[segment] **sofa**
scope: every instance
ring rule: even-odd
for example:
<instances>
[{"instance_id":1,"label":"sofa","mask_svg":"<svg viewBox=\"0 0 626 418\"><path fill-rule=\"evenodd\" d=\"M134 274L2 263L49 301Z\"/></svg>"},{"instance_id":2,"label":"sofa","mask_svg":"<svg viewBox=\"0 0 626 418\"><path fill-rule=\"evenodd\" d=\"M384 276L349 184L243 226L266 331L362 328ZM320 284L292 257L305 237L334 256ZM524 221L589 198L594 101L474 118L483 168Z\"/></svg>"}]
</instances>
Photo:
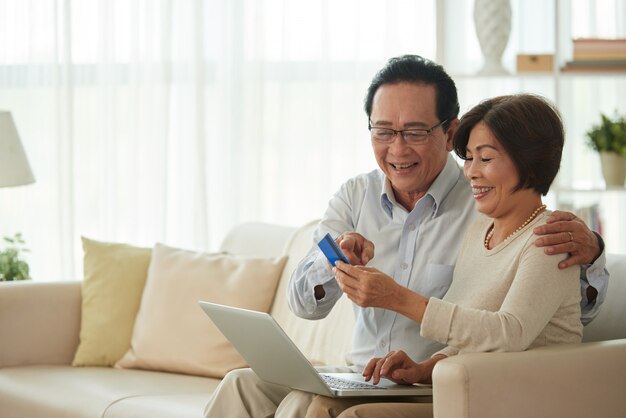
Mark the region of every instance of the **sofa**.
<instances>
[{"instance_id":1,"label":"sofa","mask_svg":"<svg viewBox=\"0 0 626 418\"><path fill-rule=\"evenodd\" d=\"M72 360L79 344L81 317L81 281L60 282L16 282L0 284L0 418L36 417L59 418L201 417L206 403L220 380L213 378L146 370L105 367L72 367ZM436 417L626 417L626 255L610 254L607 264L612 274L607 299L601 313L584 331L584 344L541 348L519 353L487 353L462 355L439 362L433 373L434 411ZM286 302L286 287L292 270L312 245L312 234L318 222L312 222L297 228L259 223L244 223L233 228L222 241L221 251L232 254L268 257L283 255L288 257L278 283L270 312L313 364L344 364L344 354L349 351L354 320L349 300L343 298L328 317L319 321L307 321L291 315Z\"/></svg>"}]
</instances>

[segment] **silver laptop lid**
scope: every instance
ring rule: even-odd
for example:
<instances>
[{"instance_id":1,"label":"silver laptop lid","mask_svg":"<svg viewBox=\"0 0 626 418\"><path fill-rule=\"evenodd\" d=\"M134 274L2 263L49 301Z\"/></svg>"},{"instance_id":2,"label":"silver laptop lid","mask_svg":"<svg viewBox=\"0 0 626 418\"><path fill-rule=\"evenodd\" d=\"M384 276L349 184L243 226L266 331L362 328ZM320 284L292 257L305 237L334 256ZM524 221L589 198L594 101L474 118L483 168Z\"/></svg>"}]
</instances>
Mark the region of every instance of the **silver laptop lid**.
<instances>
[{"instance_id":1,"label":"silver laptop lid","mask_svg":"<svg viewBox=\"0 0 626 418\"><path fill-rule=\"evenodd\" d=\"M331 392L321 379L317 371L269 314L260 312L200 301L199 304L205 312L260 378L268 382L328 396L333 396Z\"/></svg>"}]
</instances>

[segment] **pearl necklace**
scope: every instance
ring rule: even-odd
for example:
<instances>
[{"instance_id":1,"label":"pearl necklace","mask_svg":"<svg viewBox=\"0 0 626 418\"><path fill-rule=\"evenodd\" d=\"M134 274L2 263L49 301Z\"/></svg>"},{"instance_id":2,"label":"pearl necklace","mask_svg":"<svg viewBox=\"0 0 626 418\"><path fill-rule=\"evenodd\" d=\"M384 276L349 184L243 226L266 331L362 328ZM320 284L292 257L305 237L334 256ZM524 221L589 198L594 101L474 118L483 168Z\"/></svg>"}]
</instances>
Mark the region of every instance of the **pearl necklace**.
<instances>
[{"instance_id":1,"label":"pearl necklace","mask_svg":"<svg viewBox=\"0 0 626 418\"><path fill-rule=\"evenodd\" d=\"M508 240L509 238L516 234L536 218L539 213L547 208L545 204L540 206L532 212L530 216L525 220L523 224L505 238L504 241ZM489 243L493 235L494 231L494 225L492 224L485 238L484 244L485 248L489 250Z\"/></svg>"}]
</instances>

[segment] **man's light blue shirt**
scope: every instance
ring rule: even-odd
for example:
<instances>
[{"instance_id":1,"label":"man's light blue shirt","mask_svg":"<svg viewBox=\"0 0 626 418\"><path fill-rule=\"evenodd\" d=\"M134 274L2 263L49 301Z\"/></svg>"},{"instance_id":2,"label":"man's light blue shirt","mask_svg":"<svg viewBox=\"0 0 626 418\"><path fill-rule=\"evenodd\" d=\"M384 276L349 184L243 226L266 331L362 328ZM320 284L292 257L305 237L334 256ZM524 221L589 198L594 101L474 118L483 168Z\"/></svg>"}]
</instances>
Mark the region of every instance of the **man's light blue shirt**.
<instances>
[{"instance_id":1,"label":"man's light blue shirt","mask_svg":"<svg viewBox=\"0 0 626 418\"><path fill-rule=\"evenodd\" d=\"M449 287L460 246L466 228L476 217L471 189L456 161L449 155L445 166L428 191L416 204L410 213L396 201L389 182L379 169L348 180L332 198L313 239L316 244L327 232L334 237L346 231L356 231L375 244L375 256L367 265L377 268L391 277L398 283L424 296L442 298ZM351 352L347 358L348 363L363 368L372 357L382 357L390 351L403 350L415 361L426 359L443 347L440 343L421 337L419 324L404 316L388 310L377 308L362 308L353 303L356 325ZM300 317L312 319L325 318L342 294L329 264L315 244L293 273L288 289L288 300L291 310ZM603 277L588 280L598 291L598 297L604 296L608 276L604 268L604 258L600 257L591 271ZM323 285L326 293L323 299L315 300L314 289L316 285ZM597 300L594 305L600 305L603 300Z\"/></svg>"}]
</instances>

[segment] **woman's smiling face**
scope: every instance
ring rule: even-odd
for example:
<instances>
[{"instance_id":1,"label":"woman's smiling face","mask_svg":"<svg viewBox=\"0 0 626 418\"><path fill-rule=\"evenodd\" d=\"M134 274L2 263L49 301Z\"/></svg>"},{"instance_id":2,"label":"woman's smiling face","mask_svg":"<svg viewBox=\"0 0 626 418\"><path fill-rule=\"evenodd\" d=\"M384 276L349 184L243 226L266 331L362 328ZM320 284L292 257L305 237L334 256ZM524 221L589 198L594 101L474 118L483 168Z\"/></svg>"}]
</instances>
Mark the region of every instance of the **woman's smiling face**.
<instances>
[{"instance_id":1,"label":"woman's smiling face","mask_svg":"<svg viewBox=\"0 0 626 418\"><path fill-rule=\"evenodd\" d=\"M466 159L464 165L464 174L471 184L477 210L493 218L499 218L509 213L519 205L521 199L525 198L525 193L518 193L514 191L520 179L515 165L506 151L485 123L480 122L471 129L467 146Z\"/></svg>"}]
</instances>

